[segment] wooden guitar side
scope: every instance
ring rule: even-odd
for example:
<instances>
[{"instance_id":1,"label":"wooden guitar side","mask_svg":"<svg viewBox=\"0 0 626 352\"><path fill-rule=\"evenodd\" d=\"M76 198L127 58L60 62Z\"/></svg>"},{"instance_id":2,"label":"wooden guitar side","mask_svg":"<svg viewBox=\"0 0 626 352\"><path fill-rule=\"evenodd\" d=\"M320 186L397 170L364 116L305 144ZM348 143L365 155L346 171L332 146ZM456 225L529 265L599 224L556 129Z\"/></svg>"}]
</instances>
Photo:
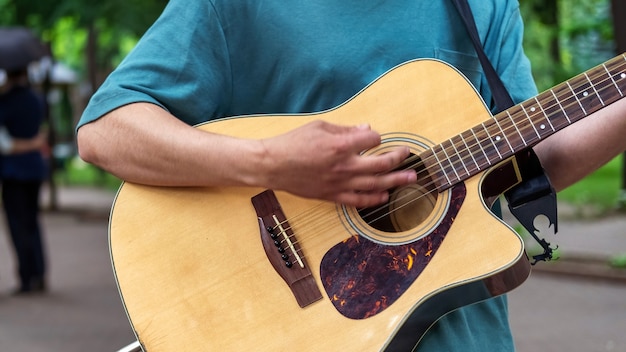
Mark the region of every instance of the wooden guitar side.
<instances>
[{"instance_id":1,"label":"wooden guitar side","mask_svg":"<svg viewBox=\"0 0 626 352\"><path fill-rule=\"evenodd\" d=\"M275 193L287 218L293 219L300 245L323 298L301 309L291 291L270 264L261 244L258 220L250 199L264 190L251 188L179 188L151 187L127 183L120 188L111 213L109 232L111 258L120 293L132 327L145 351L378 351L397 346L410 350L431 324L443 314L460 306L511 290L525 280L530 270L521 239L506 225L491 214L483 197L483 180L489 175L483 172L465 181L466 195L443 242L424 270L400 297L386 309L368 318L352 319L340 314L327 295L320 277L320 263L329 249L354 235L340 209L334 204L299 198L283 192ZM255 116L224 119L198 126L204 130L247 138L264 138L282 133L317 119L348 125L366 122L385 136L404 136L402 140L390 138L388 143L411 143L411 137L426 143L439 143L491 117L475 90L457 71L438 61L422 60L404 64L387 73L343 105L322 113L299 115ZM408 230L399 234L426 238L433 227L425 226L423 230ZM439 199L449 197L449 189ZM478 288L480 294L468 296Z\"/></svg>"}]
</instances>

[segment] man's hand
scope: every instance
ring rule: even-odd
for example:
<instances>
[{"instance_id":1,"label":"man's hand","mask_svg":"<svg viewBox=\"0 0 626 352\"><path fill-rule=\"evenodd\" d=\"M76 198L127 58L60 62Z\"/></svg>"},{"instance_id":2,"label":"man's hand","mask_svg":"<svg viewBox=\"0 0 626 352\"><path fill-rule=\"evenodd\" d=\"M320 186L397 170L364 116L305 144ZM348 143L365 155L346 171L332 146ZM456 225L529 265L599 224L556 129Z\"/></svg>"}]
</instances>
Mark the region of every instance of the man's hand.
<instances>
[{"instance_id":1,"label":"man's hand","mask_svg":"<svg viewBox=\"0 0 626 352\"><path fill-rule=\"evenodd\" d=\"M417 178L415 170L390 171L396 168L409 154L409 148L399 148L390 152L378 155L362 155L362 151L378 146L381 142L381 136L366 125L353 127L340 126L321 121L315 121L282 135L261 141L265 147L264 164L269 166L264 170L270 170L264 183L275 189L284 190L303 197L322 199L359 207L373 206L387 201L389 196L388 189L416 182Z\"/></svg>"}]
</instances>

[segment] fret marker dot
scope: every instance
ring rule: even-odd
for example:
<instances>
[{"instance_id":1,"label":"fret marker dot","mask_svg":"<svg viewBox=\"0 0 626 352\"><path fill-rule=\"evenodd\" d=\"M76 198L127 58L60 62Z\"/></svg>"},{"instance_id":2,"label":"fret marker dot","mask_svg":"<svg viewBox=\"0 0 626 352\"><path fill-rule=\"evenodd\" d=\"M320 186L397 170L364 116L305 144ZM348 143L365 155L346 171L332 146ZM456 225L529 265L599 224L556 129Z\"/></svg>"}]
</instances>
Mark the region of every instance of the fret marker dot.
<instances>
[{"instance_id":1,"label":"fret marker dot","mask_svg":"<svg viewBox=\"0 0 626 352\"><path fill-rule=\"evenodd\" d=\"M501 137L500 136L496 136L495 139L496 141L500 141L501 139Z\"/></svg>"},{"instance_id":2,"label":"fret marker dot","mask_svg":"<svg viewBox=\"0 0 626 352\"><path fill-rule=\"evenodd\" d=\"M537 111L536 110L536 108L535 107L531 107L530 111L533 112Z\"/></svg>"},{"instance_id":3,"label":"fret marker dot","mask_svg":"<svg viewBox=\"0 0 626 352\"><path fill-rule=\"evenodd\" d=\"M541 124L540 127L540 129L545 130L546 127L545 124Z\"/></svg>"},{"instance_id":4,"label":"fret marker dot","mask_svg":"<svg viewBox=\"0 0 626 352\"><path fill-rule=\"evenodd\" d=\"M590 94L586 91L584 93L583 91L583 96L586 97Z\"/></svg>"},{"instance_id":5,"label":"fret marker dot","mask_svg":"<svg viewBox=\"0 0 626 352\"><path fill-rule=\"evenodd\" d=\"M626 73L621 73L620 77L623 79L626 78Z\"/></svg>"}]
</instances>

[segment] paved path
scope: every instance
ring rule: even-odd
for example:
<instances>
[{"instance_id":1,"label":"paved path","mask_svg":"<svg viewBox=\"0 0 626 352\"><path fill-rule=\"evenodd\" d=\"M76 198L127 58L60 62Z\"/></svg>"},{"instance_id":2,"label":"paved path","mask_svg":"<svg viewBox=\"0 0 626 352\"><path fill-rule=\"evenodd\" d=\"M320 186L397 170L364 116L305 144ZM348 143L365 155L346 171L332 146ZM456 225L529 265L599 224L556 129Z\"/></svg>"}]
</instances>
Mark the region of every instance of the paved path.
<instances>
[{"instance_id":1,"label":"paved path","mask_svg":"<svg viewBox=\"0 0 626 352\"><path fill-rule=\"evenodd\" d=\"M626 352L626 284L609 281L583 279L570 276L547 274L543 272L535 272L527 282L509 294L510 320L516 343L517 352Z\"/></svg>"},{"instance_id":2,"label":"paved path","mask_svg":"<svg viewBox=\"0 0 626 352\"><path fill-rule=\"evenodd\" d=\"M135 340L121 305L111 270L108 251L106 217L113 198L113 193L87 189L62 189L59 194L60 212L46 212L43 217L50 264L50 294L27 297L12 297L7 293L14 287L12 254L9 249L4 223L0 224L0 276L0 352L113 352ZM519 352L550 351L626 351L626 282L603 275L607 266L593 272L602 274L594 278L572 275L584 270L570 265L574 258L601 258L626 252L626 216L594 221L561 221L559 234L553 238L563 252L562 269L546 270L547 264L537 267L530 279L510 295L511 319Z\"/></svg>"},{"instance_id":3,"label":"paved path","mask_svg":"<svg viewBox=\"0 0 626 352\"><path fill-rule=\"evenodd\" d=\"M134 340L119 298L112 273L108 254L107 225L102 216L104 208L111 204L112 197L110 193L75 190L60 194L63 202L71 202L72 207L84 209L80 213L72 212L44 213L43 224L48 252L50 293L45 295L22 297L13 297L8 294L15 286L12 258L4 223L0 224L0 299L0 352L75 352L84 351L97 352L114 351Z\"/></svg>"}]
</instances>

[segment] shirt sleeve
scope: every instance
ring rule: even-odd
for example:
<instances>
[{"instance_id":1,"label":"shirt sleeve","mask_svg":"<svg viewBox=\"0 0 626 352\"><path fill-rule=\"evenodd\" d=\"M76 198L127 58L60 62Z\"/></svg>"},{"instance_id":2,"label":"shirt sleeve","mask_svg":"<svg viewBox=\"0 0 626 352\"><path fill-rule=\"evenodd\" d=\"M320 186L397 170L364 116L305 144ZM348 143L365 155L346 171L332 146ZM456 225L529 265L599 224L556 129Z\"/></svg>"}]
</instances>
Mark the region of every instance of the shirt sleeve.
<instances>
[{"instance_id":1,"label":"shirt sleeve","mask_svg":"<svg viewBox=\"0 0 626 352\"><path fill-rule=\"evenodd\" d=\"M498 57L493 58L493 63L503 82L512 98L515 103L519 103L536 95L537 91L536 85L532 75L531 64L525 53L523 48L524 26L523 22L517 1L508 1L510 4L505 15L504 20L500 34L497 40L500 44L500 53Z\"/></svg>"},{"instance_id":2,"label":"shirt sleeve","mask_svg":"<svg viewBox=\"0 0 626 352\"><path fill-rule=\"evenodd\" d=\"M137 102L145 102L157 104L188 124L196 124L220 113L225 102L230 101L231 79L228 52L219 18L209 1L171 0L159 18L140 40L133 50L109 76L91 99L80 120L77 128L96 119L113 110L124 105Z\"/></svg>"}]
</instances>

